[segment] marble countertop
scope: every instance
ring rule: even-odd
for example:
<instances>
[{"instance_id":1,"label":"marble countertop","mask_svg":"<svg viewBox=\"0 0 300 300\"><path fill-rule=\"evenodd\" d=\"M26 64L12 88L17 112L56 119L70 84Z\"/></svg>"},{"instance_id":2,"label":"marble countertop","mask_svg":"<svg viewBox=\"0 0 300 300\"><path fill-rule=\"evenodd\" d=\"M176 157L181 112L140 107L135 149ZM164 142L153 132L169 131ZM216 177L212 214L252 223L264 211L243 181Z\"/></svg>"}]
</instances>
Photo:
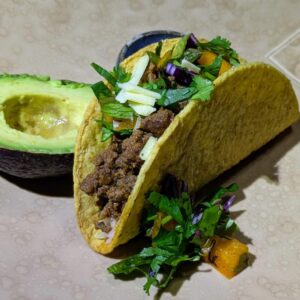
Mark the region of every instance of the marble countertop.
<instances>
[{"instance_id":1,"label":"marble countertop","mask_svg":"<svg viewBox=\"0 0 300 300\"><path fill-rule=\"evenodd\" d=\"M222 178L224 182L238 182L241 187L238 203L233 207L233 211L242 212L237 220L244 234L251 238L250 249L255 258L251 266L234 279L228 280L204 264L194 269L185 268L164 293L158 295L153 288L150 298L141 290L144 279L139 278L134 281L115 280L105 269L118 257L104 257L93 252L84 241L77 227L74 215L71 176L50 179L26 180L0 174L0 299L22 300L31 299L47 300L68 299L214 299L222 300L279 299L300 299L300 142L300 122ZM168 0L80 1L57 0L53 1L16 0L0 2L0 72L48 74L55 78L66 78L75 80L93 82L97 80L97 75L89 65L93 60L110 69L114 65L118 52L126 41L136 34L154 29L168 29L185 32L193 32L197 35L209 38L219 35L229 38L242 57L252 60L263 60L276 66L289 76L299 97L300 93L300 1L253 0L183 1ZM127 249L134 247L132 242Z\"/></svg>"}]
</instances>

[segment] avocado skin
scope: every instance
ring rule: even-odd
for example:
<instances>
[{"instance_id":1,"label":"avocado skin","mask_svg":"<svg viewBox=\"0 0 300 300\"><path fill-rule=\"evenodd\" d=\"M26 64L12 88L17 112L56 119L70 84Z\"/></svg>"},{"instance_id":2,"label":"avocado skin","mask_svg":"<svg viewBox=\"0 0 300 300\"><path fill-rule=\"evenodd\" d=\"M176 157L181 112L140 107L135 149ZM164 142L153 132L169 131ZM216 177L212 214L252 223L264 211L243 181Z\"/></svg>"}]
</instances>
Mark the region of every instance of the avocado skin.
<instances>
[{"instance_id":1,"label":"avocado skin","mask_svg":"<svg viewBox=\"0 0 300 300\"><path fill-rule=\"evenodd\" d=\"M57 176L67 174L72 172L73 161L74 153L66 154L53 154L35 153L12 150L0 148L0 170L8 174L19 177L24 178L37 178Z\"/></svg>"}]
</instances>

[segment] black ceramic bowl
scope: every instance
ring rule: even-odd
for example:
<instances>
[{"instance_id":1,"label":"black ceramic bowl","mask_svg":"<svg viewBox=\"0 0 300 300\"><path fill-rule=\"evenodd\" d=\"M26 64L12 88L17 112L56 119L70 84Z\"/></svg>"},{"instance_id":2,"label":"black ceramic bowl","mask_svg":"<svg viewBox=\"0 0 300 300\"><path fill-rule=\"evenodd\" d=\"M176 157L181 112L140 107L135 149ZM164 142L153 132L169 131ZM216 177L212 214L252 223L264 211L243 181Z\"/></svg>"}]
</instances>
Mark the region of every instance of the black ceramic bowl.
<instances>
[{"instance_id":1,"label":"black ceramic bowl","mask_svg":"<svg viewBox=\"0 0 300 300\"><path fill-rule=\"evenodd\" d=\"M117 65L126 58L138 51L140 49L150 44L158 42L162 40L167 39L179 37L183 36L183 34L179 32L166 30L158 30L156 31L151 31L139 34L135 36L129 41L125 44L118 55L116 63Z\"/></svg>"}]
</instances>

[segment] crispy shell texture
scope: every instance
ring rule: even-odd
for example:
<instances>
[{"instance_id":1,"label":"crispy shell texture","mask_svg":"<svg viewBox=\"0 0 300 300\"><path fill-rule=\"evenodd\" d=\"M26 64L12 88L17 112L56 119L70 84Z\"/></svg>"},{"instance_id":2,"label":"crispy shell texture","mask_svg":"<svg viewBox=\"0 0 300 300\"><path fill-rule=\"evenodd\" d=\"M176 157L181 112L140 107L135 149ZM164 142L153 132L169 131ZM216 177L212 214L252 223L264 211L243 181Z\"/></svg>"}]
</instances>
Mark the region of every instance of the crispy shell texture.
<instances>
[{"instance_id":1,"label":"crispy shell texture","mask_svg":"<svg viewBox=\"0 0 300 300\"><path fill-rule=\"evenodd\" d=\"M95 224L99 217L99 208L96 197L90 197L80 190L79 185L85 177L94 170L94 161L96 154L105 149L110 143L100 143L101 132L100 125L94 120L100 118L100 108L96 99L91 103L87 110L78 135L75 153L74 173L74 186L75 208L79 227L85 239L92 249L99 253L106 254L111 252L119 245L125 243L138 234L145 193L157 188L164 175L170 173L187 182L191 191L196 190L233 166L276 136L299 119L298 103L290 82L284 75L271 66L260 62L245 63L226 72L215 80L215 89L211 100L207 102L191 101L185 107L174 119L170 125L159 139L150 156L143 165L138 176L135 186L116 225L112 240L100 240L95 236L101 231L95 228ZM154 50L157 44L153 44L142 49L121 63L127 71L131 71L135 62L149 50ZM163 42L162 54L171 49L178 39L170 39Z\"/></svg>"}]
</instances>

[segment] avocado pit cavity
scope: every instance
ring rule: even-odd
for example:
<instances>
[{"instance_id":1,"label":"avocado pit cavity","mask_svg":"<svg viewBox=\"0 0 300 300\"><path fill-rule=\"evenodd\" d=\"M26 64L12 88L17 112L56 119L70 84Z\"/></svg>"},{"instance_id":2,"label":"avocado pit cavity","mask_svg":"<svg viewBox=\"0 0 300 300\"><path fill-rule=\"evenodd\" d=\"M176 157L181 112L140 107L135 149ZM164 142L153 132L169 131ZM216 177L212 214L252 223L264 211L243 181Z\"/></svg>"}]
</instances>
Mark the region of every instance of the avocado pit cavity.
<instances>
[{"instance_id":1,"label":"avocado pit cavity","mask_svg":"<svg viewBox=\"0 0 300 300\"><path fill-rule=\"evenodd\" d=\"M55 138L77 128L79 124L72 122L71 116L72 108L69 102L65 99L47 95L21 95L17 96L13 96L5 101L2 108L7 125L12 128L30 135L40 136L46 139Z\"/></svg>"}]
</instances>

